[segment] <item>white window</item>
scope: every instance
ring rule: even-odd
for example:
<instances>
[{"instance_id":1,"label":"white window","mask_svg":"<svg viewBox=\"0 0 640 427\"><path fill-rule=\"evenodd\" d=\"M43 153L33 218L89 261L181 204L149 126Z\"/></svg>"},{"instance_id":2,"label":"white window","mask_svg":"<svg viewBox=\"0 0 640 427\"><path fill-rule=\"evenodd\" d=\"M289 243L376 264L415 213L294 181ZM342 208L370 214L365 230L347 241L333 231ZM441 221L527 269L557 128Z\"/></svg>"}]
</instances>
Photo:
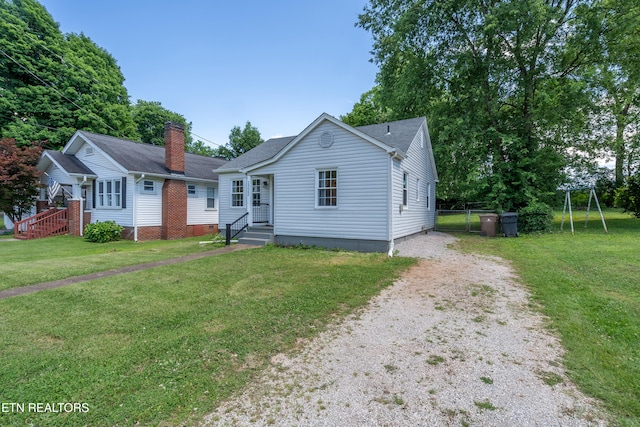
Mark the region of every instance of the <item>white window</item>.
<instances>
[{"instance_id":1,"label":"white window","mask_svg":"<svg viewBox=\"0 0 640 427\"><path fill-rule=\"evenodd\" d=\"M143 180L141 190L142 193L154 194L156 193L155 182L156 181L148 180Z\"/></svg>"},{"instance_id":2,"label":"white window","mask_svg":"<svg viewBox=\"0 0 640 427\"><path fill-rule=\"evenodd\" d=\"M252 197L253 201L252 205L255 206L261 206L261 179L253 179L252 182Z\"/></svg>"},{"instance_id":3,"label":"white window","mask_svg":"<svg viewBox=\"0 0 640 427\"><path fill-rule=\"evenodd\" d=\"M234 207L244 207L244 180L232 180L232 184L231 197L232 195L231 206Z\"/></svg>"},{"instance_id":4,"label":"white window","mask_svg":"<svg viewBox=\"0 0 640 427\"><path fill-rule=\"evenodd\" d=\"M122 208L122 181L119 179L115 180L97 180L97 197L96 204L98 208Z\"/></svg>"},{"instance_id":5,"label":"white window","mask_svg":"<svg viewBox=\"0 0 640 427\"><path fill-rule=\"evenodd\" d=\"M214 209L215 207L215 188L213 187L207 187L207 209Z\"/></svg>"},{"instance_id":6,"label":"white window","mask_svg":"<svg viewBox=\"0 0 640 427\"><path fill-rule=\"evenodd\" d=\"M431 189L431 185L430 182L427 186L427 196L426 201L427 209L430 209L430 199Z\"/></svg>"},{"instance_id":7,"label":"white window","mask_svg":"<svg viewBox=\"0 0 640 427\"><path fill-rule=\"evenodd\" d=\"M317 191L317 207L337 207L337 169L329 169L327 170L318 170Z\"/></svg>"},{"instance_id":8,"label":"white window","mask_svg":"<svg viewBox=\"0 0 640 427\"><path fill-rule=\"evenodd\" d=\"M196 185L190 184L188 184L187 187L187 193L188 197L197 197L197 189Z\"/></svg>"},{"instance_id":9,"label":"white window","mask_svg":"<svg viewBox=\"0 0 640 427\"><path fill-rule=\"evenodd\" d=\"M407 206L408 202L408 174L405 172L403 175L403 203L402 201L403 206Z\"/></svg>"}]
</instances>

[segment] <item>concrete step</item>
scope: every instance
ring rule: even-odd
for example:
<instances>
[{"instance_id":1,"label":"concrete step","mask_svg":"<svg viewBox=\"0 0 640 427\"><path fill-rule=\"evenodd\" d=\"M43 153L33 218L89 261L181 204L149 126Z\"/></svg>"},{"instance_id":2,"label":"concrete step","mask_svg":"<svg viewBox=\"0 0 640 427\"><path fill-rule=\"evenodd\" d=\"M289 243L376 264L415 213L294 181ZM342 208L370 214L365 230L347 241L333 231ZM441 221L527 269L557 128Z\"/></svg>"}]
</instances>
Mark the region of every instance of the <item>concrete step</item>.
<instances>
[{"instance_id":1,"label":"concrete step","mask_svg":"<svg viewBox=\"0 0 640 427\"><path fill-rule=\"evenodd\" d=\"M274 243L274 238L273 229L268 227L249 227L238 240L239 243L252 245L263 246L269 243Z\"/></svg>"}]
</instances>

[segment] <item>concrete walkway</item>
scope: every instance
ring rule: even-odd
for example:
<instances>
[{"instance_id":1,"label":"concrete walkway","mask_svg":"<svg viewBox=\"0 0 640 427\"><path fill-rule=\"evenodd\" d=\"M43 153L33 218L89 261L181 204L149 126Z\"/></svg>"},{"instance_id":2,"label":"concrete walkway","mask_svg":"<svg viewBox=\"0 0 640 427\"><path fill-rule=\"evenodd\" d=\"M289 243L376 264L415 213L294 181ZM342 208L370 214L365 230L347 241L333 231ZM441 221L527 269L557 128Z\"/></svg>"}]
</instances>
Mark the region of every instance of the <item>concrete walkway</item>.
<instances>
[{"instance_id":1,"label":"concrete walkway","mask_svg":"<svg viewBox=\"0 0 640 427\"><path fill-rule=\"evenodd\" d=\"M37 284L23 287L8 289L0 292L0 299L37 292L43 290L56 288L72 284L79 283L116 275L149 269L162 266L184 262L236 251L259 247L257 246L242 244L237 244L209 251L147 263L135 265L104 271L47 282Z\"/></svg>"}]
</instances>

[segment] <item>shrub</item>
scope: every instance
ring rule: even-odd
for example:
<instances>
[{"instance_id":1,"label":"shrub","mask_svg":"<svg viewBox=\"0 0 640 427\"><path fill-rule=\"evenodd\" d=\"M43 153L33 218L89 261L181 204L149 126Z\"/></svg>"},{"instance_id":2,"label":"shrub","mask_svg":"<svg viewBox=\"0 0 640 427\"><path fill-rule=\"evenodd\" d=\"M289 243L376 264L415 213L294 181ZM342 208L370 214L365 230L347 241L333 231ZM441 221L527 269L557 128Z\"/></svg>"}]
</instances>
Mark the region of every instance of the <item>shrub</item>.
<instances>
[{"instance_id":1,"label":"shrub","mask_svg":"<svg viewBox=\"0 0 640 427\"><path fill-rule=\"evenodd\" d=\"M521 209L518 213L519 232L526 233L543 232L547 232L551 231L551 225L553 218L553 212L550 206L544 203L534 202Z\"/></svg>"},{"instance_id":2,"label":"shrub","mask_svg":"<svg viewBox=\"0 0 640 427\"><path fill-rule=\"evenodd\" d=\"M615 196L615 200L616 206L621 208L626 212L632 213L636 218L640 218L640 174L638 174L628 177L626 185L617 189Z\"/></svg>"},{"instance_id":3,"label":"shrub","mask_svg":"<svg viewBox=\"0 0 640 427\"><path fill-rule=\"evenodd\" d=\"M107 221L103 222L97 221L95 223L87 224L84 230L85 239L92 242L102 243L119 240L120 239L124 228L113 221Z\"/></svg>"}]
</instances>

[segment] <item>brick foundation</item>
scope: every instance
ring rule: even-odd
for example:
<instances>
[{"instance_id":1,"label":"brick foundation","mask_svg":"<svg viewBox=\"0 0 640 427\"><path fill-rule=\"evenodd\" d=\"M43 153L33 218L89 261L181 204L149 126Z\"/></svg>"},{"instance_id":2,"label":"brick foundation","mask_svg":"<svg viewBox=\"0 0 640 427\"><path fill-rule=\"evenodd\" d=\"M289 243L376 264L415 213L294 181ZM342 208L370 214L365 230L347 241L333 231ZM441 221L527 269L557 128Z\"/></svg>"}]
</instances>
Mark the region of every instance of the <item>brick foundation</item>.
<instances>
[{"instance_id":1,"label":"brick foundation","mask_svg":"<svg viewBox=\"0 0 640 427\"><path fill-rule=\"evenodd\" d=\"M199 224L195 225L187 225L187 237L193 237L207 235L214 234L218 233L218 224Z\"/></svg>"}]
</instances>

